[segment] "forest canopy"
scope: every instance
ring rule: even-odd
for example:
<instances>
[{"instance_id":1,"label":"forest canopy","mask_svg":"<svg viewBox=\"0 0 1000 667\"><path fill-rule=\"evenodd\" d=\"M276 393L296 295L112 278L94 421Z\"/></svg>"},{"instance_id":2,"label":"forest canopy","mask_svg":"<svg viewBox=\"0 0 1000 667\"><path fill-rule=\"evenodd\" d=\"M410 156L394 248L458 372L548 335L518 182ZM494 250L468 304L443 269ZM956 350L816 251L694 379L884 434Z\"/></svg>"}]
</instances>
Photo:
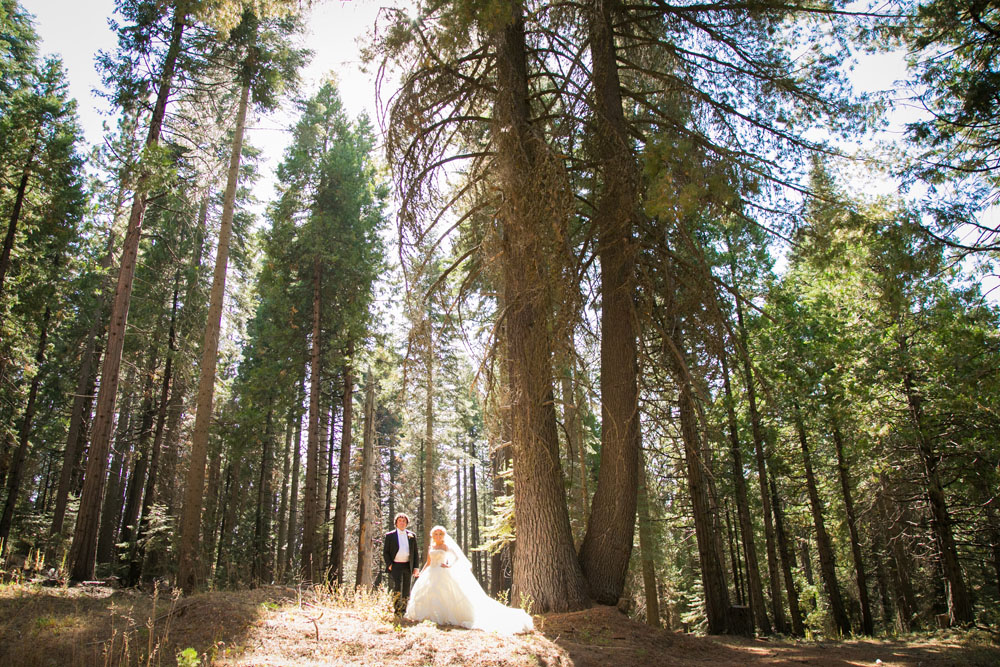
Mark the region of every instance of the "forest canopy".
<instances>
[{"instance_id":1,"label":"forest canopy","mask_svg":"<svg viewBox=\"0 0 1000 667\"><path fill-rule=\"evenodd\" d=\"M484 589L535 614L613 604L652 625L711 633L839 637L1000 624L1000 313L995 290L998 243L996 138L1000 6L983 0L771 1L459 0L384 7L358 49L377 81L378 117L349 113L337 74L304 82L309 3L248 0L117 0L111 23L117 42L95 61L112 114L98 143L87 144L60 57L42 53L36 22L21 0L0 0L0 561L42 561L61 582L116 577L128 586L174 585L185 593L283 582L370 588L386 585L379 542L398 511L408 514L422 551L432 525L443 524L468 556ZM906 78L892 91L858 92L852 70L868 54L896 54L905 60ZM289 119L282 156L266 156L246 129L281 112ZM887 133L903 106L911 109L902 134Z\"/></svg>"}]
</instances>

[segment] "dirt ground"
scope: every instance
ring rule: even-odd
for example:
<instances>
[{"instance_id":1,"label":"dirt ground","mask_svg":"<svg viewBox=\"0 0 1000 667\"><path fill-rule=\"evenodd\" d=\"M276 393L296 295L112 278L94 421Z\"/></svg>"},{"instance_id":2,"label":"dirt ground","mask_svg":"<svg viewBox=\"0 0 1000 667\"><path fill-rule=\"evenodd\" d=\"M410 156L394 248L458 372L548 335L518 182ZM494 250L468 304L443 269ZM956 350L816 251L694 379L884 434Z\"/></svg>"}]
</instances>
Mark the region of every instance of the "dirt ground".
<instances>
[{"instance_id":1,"label":"dirt ground","mask_svg":"<svg viewBox=\"0 0 1000 667\"><path fill-rule=\"evenodd\" d=\"M831 642L705 637L654 629L631 620L614 608L598 607L574 613L535 616L536 632L510 637L425 623L411 623L392 618L388 599L381 595L344 596L324 590L269 587L248 591L207 593L182 599L163 592L156 595L100 587L48 588L20 585L0 585L0 667L130 665L320 666L325 665L401 667L467 665L474 667L552 666L557 667L713 665L942 666L949 665L1000 666L999 640L983 633Z\"/></svg>"}]
</instances>

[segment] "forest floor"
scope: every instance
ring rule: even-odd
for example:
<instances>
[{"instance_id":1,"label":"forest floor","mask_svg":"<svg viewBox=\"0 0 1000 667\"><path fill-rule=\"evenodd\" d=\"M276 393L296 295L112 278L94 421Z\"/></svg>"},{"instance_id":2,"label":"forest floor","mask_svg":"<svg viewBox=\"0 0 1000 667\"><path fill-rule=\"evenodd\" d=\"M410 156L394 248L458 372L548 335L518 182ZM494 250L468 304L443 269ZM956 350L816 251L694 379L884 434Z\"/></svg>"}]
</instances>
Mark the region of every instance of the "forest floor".
<instances>
[{"instance_id":1,"label":"forest floor","mask_svg":"<svg viewBox=\"0 0 1000 667\"><path fill-rule=\"evenodd\" d=\"M943 633L902 638L832 642L706 637L650 628L609 607L535 617L536 632L510 638L482 632L393 619L386 595L346 596L320 589L269 587L237 592L212 592L183 598L163 593L156 595L104 586L44 587L33 584L0 583L0 666L183 665L303 666L336 665L391 667L465 665L476 667L527 666L591 667L610 665L775 665L1000 666L1000 639L985 633Z\"/></svg>"}]
</instances>

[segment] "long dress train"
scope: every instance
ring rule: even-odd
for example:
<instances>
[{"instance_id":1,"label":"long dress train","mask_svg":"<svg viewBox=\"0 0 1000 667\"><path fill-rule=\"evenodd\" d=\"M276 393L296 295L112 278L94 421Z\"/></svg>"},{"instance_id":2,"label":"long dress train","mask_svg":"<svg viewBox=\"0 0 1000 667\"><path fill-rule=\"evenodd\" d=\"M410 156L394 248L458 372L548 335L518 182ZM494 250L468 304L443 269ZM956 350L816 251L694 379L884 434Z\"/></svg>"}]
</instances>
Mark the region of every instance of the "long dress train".
<instances>
[{"instance_id":1,"label":"long dress train","mask_svg":"<svg viewBox=\"0 0 1000 667\"><path fill-rule=\"evenodd\" d=\"M452 548L438 549L432 547L429 552L430 564L420 574L413 586L405 614L405 618L416 621L429 620L439 624L452 625L507 634L533 631L533 619L523 610L506 606L488 596L483 590L473 575L466 559Z\"/></svg>"}]
</instances>

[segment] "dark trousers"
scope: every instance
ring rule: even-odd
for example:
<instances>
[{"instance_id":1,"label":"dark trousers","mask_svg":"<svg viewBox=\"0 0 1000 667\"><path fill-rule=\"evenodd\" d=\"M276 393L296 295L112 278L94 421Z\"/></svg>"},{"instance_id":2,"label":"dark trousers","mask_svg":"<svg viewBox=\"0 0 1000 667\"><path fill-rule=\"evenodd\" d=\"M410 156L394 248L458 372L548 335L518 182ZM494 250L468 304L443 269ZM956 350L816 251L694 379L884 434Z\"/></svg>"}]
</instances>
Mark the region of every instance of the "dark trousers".
<instances>
[{"instance_id":1,"label":"dark trousers","mask_svg":"<svg viewBox=\"0 0 1000 667\"><path fill-rule=\"evenodd\" d=\"M408 560L407 562L393 562L389 573L390 579L391 590L394 594L394 610L398 615L404 612L410 593L410 589L412 577L412 571L411 564Z\"/></svg>"}]
</instances>

